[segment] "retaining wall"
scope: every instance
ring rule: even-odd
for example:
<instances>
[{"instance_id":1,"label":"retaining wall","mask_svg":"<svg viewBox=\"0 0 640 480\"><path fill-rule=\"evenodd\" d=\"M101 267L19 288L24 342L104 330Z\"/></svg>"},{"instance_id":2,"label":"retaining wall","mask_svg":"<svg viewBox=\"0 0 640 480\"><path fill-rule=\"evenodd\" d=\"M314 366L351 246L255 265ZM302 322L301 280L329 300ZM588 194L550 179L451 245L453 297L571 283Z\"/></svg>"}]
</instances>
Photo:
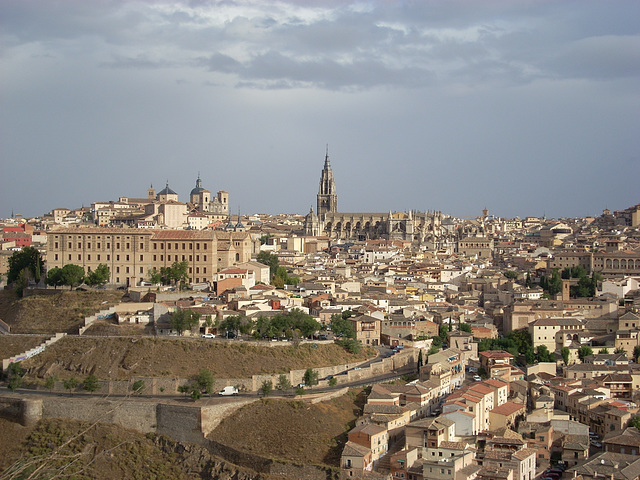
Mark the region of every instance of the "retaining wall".
<instances>
[{"instance_id":1,"label":"retaining wall","mask_svg":"<svg viewBox=\"0 0 640 480\"><path fill-rule=\"evenodd\" d=\"M58 397L48 397L43 400L42 418L67 418L75 420L116 424L126 428L130 428L144 433L148 433L156 431L157 420L156 415L156 402L114 400L102 398L86 397L73 397L69 396L64 398Z\"/></svg>"},{"instance_id":2,"label":"retaining wall","mask_svg":"<svg viewBox=\"0 0 640 480\"><path fill-rule=\"evenodd\" d=\"M110 309L100 311L95 314L88 317L85 317L84 322L84 326L80 327L78 331L78 335L82 335L96 320L110 318L114 315L116 310L115 307L108 308Z\"/></svg>"},{"instance_id":3,"label":"retaining wall","mask_svg":"<svg viewBox=\"0 0 640 480\"><path fill-rule=\"evenodd\" d=\"M10 334L11 332L11 327L7 324L4 321L0 320L0 334Z\"/></svg>"}]
</instances>

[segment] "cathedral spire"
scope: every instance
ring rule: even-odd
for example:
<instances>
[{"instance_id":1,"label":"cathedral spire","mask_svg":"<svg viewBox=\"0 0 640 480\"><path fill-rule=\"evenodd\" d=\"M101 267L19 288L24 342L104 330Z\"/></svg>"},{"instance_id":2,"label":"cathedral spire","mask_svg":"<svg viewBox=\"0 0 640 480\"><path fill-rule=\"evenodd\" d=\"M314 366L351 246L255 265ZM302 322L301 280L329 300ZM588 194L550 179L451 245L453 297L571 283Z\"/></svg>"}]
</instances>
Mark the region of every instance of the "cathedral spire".
<instances>
[{"instance_id":1,"label":"cathedral spire","mask_svg":"<svg viewBox=\"0 0 640 480\"><path fill-rule=\"evenodd\" d=\"M325 158L324 169L331 169L331 168L328 151L328 142L326 145L326 151Z\"/></svg>"},{"instance_id":2,"label":"cathedral spire","mask_svg":"<svg viewBox=\"0 0 640 480\"><path fill-rule=\"evenodd\" d=\"M322 217L327 213L333 213L337 212L337 197L335 183L329 159L328 150L328 145L327 143L324 166L321 175L320 183L317 198L317 214Z\"/></svg>"}]
</instances>

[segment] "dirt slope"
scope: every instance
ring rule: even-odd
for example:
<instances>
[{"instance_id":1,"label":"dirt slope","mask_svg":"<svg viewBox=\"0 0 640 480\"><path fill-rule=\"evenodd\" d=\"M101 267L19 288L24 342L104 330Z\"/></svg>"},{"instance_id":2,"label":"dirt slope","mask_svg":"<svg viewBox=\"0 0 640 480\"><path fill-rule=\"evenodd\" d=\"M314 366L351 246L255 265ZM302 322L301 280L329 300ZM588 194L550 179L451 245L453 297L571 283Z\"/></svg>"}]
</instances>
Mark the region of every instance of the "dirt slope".
<instances>
[{"instance_id":1,"label":"dirt slope","mask_svg":"<svg viewBox=\"0 0 640 480\"><path fill-rule=\"evenodd\" d=\"M365 397L362 389L357 389L330 401L312 405L301 401L268 399L245 406L226 419L210 434L209 438L242 451L250 452L261 456L304 464L314 464L338 467L341 453L349 431L355 424L356 417L360 416Z\"/></svg>"},{"instance_id":2,"label":"dirt slope","mask_svg":"<svg viewBox=\"0 0 640 480\"><path fill-rule=\"evenodd\" d=\"M215 341L203 339L135 338L113 338L67 337L50 346L45 352L21 363L31 376L42 377L56 374L62 380L74 376L97 375L100 380L125 379L136 376L176 377L184 378L196 375L203 368L208 368L216 378L247 378L255 374L283 373L293 369L306 369L361 361L376 355L375 351L363 349L359 355L353 355L336 345L319 345L316 349L311 345L268 347L256 346L236 341Z\"/></svg>"},{"instance_id":3,"label":"dirt slope","mask_svg":"<svg viewBox=\"0 0 640 480\"><path fill-rule=\"evenodd\" d=\"M179 444L164 437L143 434L114 425L98 424L92 426L88 423L59 419L41 421L34 427L28 428L0 419L0 431L11 435L11 442L0 441L0 480L27 477L11 475L6 468L20 459L21 463L32 463L30 472L37 466L43 469L34 478L40 479L49 478L72 478L80 480L110 480L133 479L179 480L198 479L221 480L267 480L265 476L244 470L213 457L203 448L188 444ZM63 445L70 440L69 445Z\"/></svg>"},{"instance_id":4,"label":"dirt slope","mask_svg":"<svg viewBox=\"0 0 640 480\"><path fill-rule=\"evenodd\" d=\"M1 290L0 295L0 319L11 326L11 333L53 334L59 332L73 333L77 334L78 329L85 317L119 303L123 295L123 291L49 291L17 300L12 290Z\"/></svg>"}]
</instances>

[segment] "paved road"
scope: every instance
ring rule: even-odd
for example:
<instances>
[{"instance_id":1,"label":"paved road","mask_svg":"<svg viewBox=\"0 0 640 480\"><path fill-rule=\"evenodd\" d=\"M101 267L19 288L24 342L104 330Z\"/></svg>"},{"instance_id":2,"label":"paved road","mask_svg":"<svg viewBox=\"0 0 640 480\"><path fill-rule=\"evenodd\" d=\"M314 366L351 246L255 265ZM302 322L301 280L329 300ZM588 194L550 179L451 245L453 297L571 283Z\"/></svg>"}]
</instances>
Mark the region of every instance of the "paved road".
<instances>
[{"instance_id":1,"label":"paved road","mask_svg":"<svg viewBox=\"0 0 640 480\"><path fill-rule=\"evenodd\" d=\"M5 386L0 386L0 393L5 394L23 394L33 396L79 398L104 398L135 401L155 401L192 402L191 399L182 395L151 395L113 394L107 395L82 391L77 391L72 394L65 392L52 392L45 390L39 390L22 388L12 391ZM335 386L327 387L312 387L304 389L306 393L313 394L338 390L347 387L360 387L388 381L400 378L404 375L410 374L415 372L415 367L409 366L397 371L382 375L361 379L357 381L339 384ZM211 397L203 396L201 400L210 403L229 403L241 398L256 398L262 396L257 392L251 392L247 393L240 393L236 396L222 396L212 395ZM271 396L277 396L275 393Z\"/></svg>"}]
</instances>

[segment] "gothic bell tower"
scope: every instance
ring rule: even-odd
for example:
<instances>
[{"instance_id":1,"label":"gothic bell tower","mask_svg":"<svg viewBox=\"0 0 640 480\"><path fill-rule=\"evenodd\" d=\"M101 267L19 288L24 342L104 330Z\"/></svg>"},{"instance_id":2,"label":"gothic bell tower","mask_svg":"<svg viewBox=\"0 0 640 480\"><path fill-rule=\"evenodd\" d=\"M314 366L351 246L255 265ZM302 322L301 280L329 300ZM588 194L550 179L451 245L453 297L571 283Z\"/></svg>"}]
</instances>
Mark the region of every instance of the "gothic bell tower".
<instances>
[{"instance_id":1,"label":"gothic bell tower","mask_svg":"<svg viewBox=\"0 0 640 480\"><path fill-rule=\"evenodd\" d=\"M317 215L323 220L326 213L333 213L337 212L337 197L335 184L328 153L328 145L327 147L324 166L322 171L317 199Z\"/></svg>"}]
</instances>

